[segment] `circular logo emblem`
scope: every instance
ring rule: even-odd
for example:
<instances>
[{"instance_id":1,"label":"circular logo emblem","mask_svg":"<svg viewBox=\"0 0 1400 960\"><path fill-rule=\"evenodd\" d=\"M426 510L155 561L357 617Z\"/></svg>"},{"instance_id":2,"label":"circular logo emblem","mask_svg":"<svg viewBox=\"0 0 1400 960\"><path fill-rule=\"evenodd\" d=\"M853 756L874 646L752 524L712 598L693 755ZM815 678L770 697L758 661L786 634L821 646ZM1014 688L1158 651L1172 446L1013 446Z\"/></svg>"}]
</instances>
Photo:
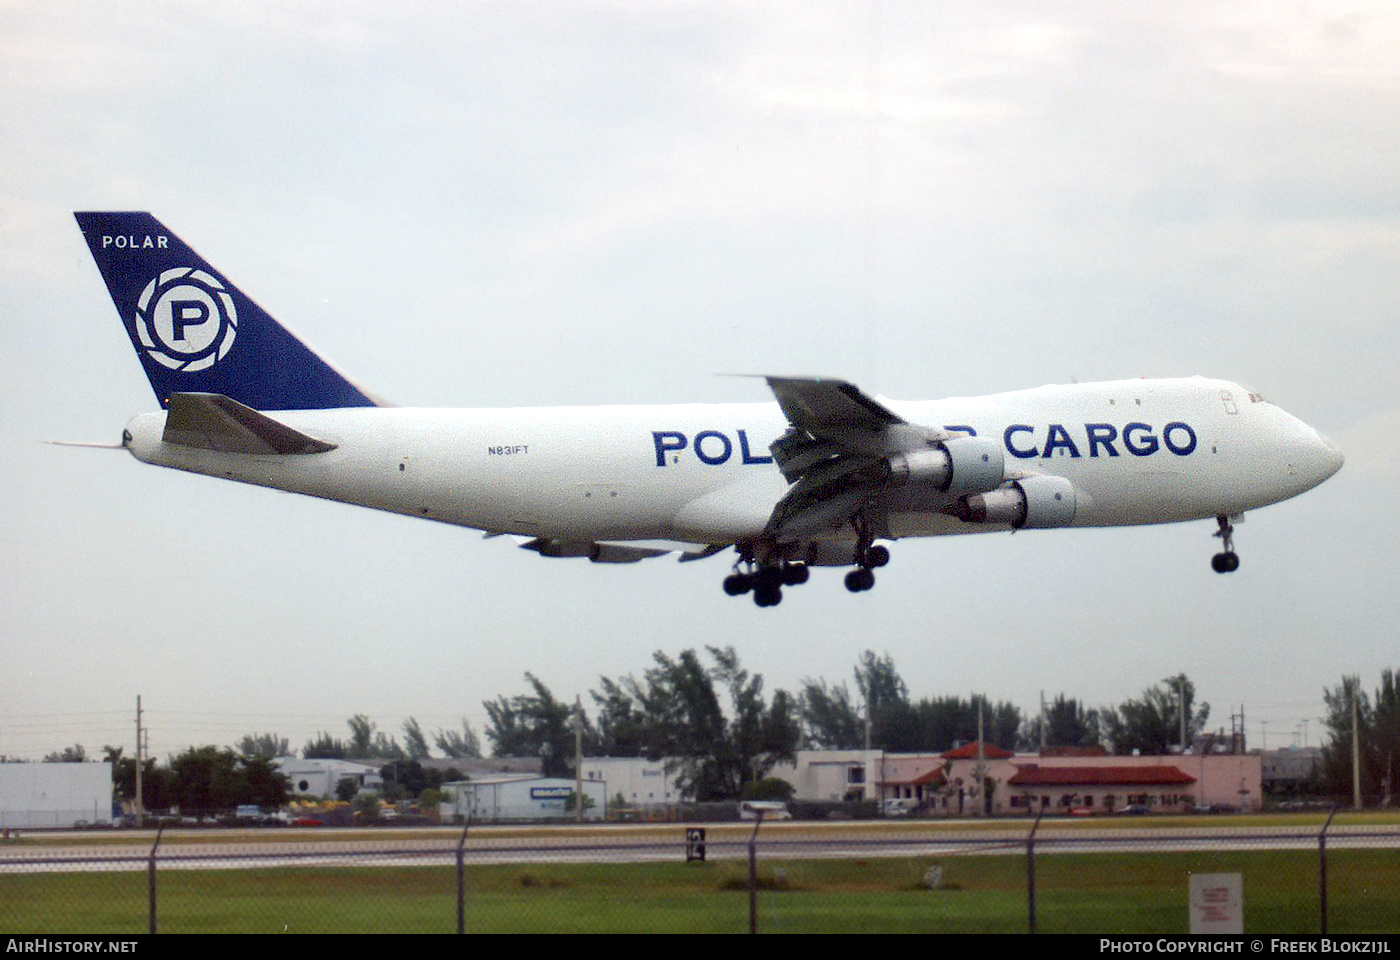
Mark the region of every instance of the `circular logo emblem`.
<instances>
[{"instance_id":1,"label":"circular logo emblem","mask_svg":"<svg viewBox=\"0 0 1400 960\"><path fill-rule=\"evenodd\" d=\"M171 369L192 372L209 368L226 355L235 338L237 319L233 301L221 282L206 272L193 268L178 268L164 271L147 285L138 301L135 324L140 341L152 359Z\"/></svg>"}]
</instances>

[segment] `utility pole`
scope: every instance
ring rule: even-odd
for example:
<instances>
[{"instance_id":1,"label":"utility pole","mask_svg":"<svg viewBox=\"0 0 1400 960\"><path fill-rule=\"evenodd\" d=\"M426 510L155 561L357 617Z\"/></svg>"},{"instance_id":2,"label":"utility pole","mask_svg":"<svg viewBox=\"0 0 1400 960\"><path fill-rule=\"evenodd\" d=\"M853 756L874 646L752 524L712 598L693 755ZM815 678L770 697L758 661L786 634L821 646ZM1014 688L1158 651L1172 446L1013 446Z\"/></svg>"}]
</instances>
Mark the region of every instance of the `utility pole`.
<instances>
[{"instance_id":1,"label":"utility pole","mask_svg":"<svg viewBox=\"0 0 1400 960\"><path fill-rule=\"evenodd\" d=\"M1353 755L1353 779L1354 809L1358 811L1363 809L1360 781L1359 719L1359 674L1351 678L1351 700Z\"/></svg>"},{"instance_id":2,"label":"utility pole","mask_svg":"<svg viewBox=\"0 0 1400 960\"><path fill-rule=\"evenodd\" d=\"M584 799L583 786L582 753L583 712L581 702L581 695L576 695L575 722L575 755L576 777L576 819L578 823L583 823Z\"/></svg>"},{"instance_id":3,"label":"utility pole","mask_svg":"<svg viewBox=\"0 0 1400 960\"><path fill-rule=\"evenodd\" d=\"M1178 681L1180 727L1180 737L1181 751L1184 755L1188 748L1187 735L1188 726L1187 722L1185 688L1185 675L1183 674Z\"/></svg>"},{"instance_id":4,"label":"utility pole","mask_svg":"<svg viewBox=\"0 0 1400 960\"><path fill-rule=\"evenodd\" d=\"M144 815L142 785L143 755L142 745L143 741L141 696L137 695L136 724L135 782L134 797L134 812L136 820L136 825L139 829L144 826Z\"/></svg>"},{"instance_id":5,"label":"utility pole","mask_svg":"<svg viewBox=\"0 0 1400 960\"><path fill-rule=\"evenodd\" d=\"M983 707L985 700L985 695L978 700L978 732L977 767L979 816L985 815L987 811L984 738L985 740Z\"/></svg>"}]
</instances>

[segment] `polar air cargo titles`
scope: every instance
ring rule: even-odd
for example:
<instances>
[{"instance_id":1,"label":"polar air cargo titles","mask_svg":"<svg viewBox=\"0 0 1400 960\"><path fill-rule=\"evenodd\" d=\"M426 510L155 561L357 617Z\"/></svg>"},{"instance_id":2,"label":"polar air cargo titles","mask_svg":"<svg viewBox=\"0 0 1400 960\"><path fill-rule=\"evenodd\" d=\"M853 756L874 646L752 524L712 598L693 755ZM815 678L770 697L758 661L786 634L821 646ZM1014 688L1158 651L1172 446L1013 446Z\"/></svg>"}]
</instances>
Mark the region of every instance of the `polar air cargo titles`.
<instances>
[{"instance_id":1,"label":"polar air cargo titles","mask_svg":"<svg viewBox=\"0 0 1400 960\"><path fill-rule=\"evenodd\" d=\"M673 552L690 561L732 548L738 556L723 588L731 595L751 593L759 607L780 603L783 587L805 583L811 566L851 566L844 583L853 592L868 590L891 553L881 542L907 537L1044 528L1149 524L1215 518L1221 546L1211 564L1221 574L1238 568L1232 525L1245 511L1291 498L1321 483L1343 465L1342 454L1303 422L1233 382L1198 377L1063 385L971 398L908 403L872 397L846 381L808 377L766 377L777 403L574 408L429 410L388 406L327 364L148 213L76 213L77 220L163 410L134 418L123 433L123 446L144 462L510 535L541 555L626 563Z\"/></svg>"}]
</instances>

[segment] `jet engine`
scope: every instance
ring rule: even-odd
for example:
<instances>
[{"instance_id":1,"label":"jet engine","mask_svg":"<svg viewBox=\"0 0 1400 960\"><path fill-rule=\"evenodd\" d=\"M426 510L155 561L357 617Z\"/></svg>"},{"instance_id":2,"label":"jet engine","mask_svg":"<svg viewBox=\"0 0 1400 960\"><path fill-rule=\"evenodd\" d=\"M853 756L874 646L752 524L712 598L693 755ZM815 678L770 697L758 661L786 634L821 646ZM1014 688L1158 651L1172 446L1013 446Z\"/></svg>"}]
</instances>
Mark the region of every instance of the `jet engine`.
<instances>
[{"instance_id":1,"label":"jet engine","mask_svg":"<svg viewBox=\"0 0 1400 960\"><path fill-rule=\"evenodd\" d=\"M1017 529L1062 527L1073 523L1076 511L1076 495L1073 485L1063 477L1040 475L1012 481L994 490L960 497L947 511L967 523L1008 524Z\"/></svg>"},{"instance_id":2,"label":"jet engine","mask_svg":"<svg viewBox=\"0 0 1400 960\"><path fill-rule=\"evenodd\" d=\"M890 480L895 485L927 485L954 496L992 490L1002 483L1004 476L1004 453L999 443L978 437L962 437L945 441L935 448L894 454L887 458Z\"/></svg>"}]
</instances>

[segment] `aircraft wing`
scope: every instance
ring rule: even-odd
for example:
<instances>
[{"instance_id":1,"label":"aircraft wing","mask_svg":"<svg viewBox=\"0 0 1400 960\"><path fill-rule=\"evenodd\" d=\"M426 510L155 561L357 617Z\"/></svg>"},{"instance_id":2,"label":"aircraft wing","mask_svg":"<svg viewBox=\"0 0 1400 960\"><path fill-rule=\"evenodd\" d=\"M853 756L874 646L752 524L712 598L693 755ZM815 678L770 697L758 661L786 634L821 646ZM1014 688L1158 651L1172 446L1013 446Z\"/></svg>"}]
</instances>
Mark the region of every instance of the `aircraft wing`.
<instances>
[{"instance_id":1,"label":"aircraft wing","mask_svg":"<svg viewBox=\"0 0 1400 960\"><path fill-rule=\"evenodd\" d=\"M838 437L853 430L879 431L892 424L904 423L903 419L848 382L836 379L769 376L765 378L785 415L793 426L818 438Z\"/></svg>"},{"instance_id":2,"label":"aircraft wing","mask_svg":"<svg viewBox=\"0 0 1400 960\"><path fill-rule=\"evenodd\" d=\"M769 448L792 488L773 510L765 533L780 539L810 535L844 526L861 513L870 501L884 491L889 474L888 454L944 439L948 432L912 425L852 384L835 378L766 377L791 428Z\"/></svg>"},{"instance_id":3,"label":"aircraft wing","mask_svg":"<svg viewBox=\"0 0 1400 960\"><path fill-rule=\"evenodd\" d=\"M678 552L682 562L708 557L726 548L728 544L699 544L665 540L625 541L574 541L543 537L529 537L521 535L511 536L521 548L531 550L547 557L585 557L596 563L630 563ZM500 535L488 532L487 537Z\"/></svg>"}]
</instances>

